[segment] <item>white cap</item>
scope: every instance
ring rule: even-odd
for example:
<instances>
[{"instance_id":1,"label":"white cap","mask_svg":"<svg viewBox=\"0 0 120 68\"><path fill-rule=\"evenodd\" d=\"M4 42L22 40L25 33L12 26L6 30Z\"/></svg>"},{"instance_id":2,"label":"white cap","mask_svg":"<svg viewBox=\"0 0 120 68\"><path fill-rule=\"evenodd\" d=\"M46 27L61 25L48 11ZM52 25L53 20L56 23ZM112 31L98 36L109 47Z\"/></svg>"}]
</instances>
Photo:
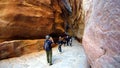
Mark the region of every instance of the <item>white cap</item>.
<instances>
[{"instance_id":1,"label":"white cap","mask_svg":"<svg viewBox=\"0 0 120 68\"><path fill-rule=\"evenodd\" d=\"M50 39L50 36L48 35L45 36L46 39Z\"/></svg>"}]
</instances>

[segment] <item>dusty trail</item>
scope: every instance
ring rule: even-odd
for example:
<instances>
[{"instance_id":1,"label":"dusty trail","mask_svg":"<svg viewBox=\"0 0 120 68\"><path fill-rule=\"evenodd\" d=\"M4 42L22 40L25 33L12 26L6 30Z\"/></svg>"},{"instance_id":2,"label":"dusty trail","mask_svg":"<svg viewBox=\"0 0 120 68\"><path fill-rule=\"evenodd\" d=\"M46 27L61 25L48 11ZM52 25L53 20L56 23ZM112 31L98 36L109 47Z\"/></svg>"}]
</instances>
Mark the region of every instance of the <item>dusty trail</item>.
<instances>
[{"instance_id":1,"label":"dusty trail","mask_svg":"<svg viewBox=\"0 0 120 68\"><path fill-rule=\"evenodd\" d=\"M48 65L46 59L46 55L45 51L38 52L25 55L20 57L12 58L4 60L1 60L0 63L0 68L88 68L86 56L82 46L75 40L73 41L73 45L72 47L68 46L62 46L63 52L62 54L59 53L57 47L53 48L53 65L51 66L49 66L49 63Z\"/></svg>"}]
</instances>

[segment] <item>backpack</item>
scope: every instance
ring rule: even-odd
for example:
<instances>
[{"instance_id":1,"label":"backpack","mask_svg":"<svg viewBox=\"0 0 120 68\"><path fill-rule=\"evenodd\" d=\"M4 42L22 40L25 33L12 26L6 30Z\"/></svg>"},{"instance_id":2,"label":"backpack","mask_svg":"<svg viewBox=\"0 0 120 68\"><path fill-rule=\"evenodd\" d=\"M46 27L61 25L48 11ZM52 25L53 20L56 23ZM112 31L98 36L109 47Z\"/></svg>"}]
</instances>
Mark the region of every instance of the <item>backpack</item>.
<instances>
[{"instance_id":1,"label":"backpack","mask_svg":"<svg viewBox=\"0 0 120 68\"><path fill-rule=\"evenodd\" d=\"M44 47L46 51L49 47L48 41L46 39L44 46Z\"/></svg>"},{"instance_id":2,"label":"backpack","mask_svg":"<svg viewBox=\"0 0 120 68\"><path fill-rule=\"evenodd\" d=\"M51 50L51 41L50 40L46 40L44 44L44 49L47 51Z\"/></svg>"}]
</instances>

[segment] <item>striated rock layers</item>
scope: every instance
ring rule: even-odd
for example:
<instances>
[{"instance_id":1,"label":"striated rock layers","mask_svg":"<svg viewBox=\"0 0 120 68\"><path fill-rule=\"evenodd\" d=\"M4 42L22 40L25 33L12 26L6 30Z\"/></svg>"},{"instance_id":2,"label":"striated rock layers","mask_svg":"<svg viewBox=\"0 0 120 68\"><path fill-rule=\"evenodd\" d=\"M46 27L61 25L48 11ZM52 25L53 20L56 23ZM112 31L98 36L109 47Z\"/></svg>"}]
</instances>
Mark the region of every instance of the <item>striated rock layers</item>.
<instances>
[{"instance_id":1,"label":"striated rock layers","mask_svg":"<svg viewBox=\"0 0 120 68\"><path fill-rule=\"evenodd\" d=\"M66 33L67 31L69 35L75 36L79 38L82 38L83 34L84 26L84 22L83 24L84 20L84 12L82 6L82 0L60 0L63 1L58 3L63 3L61 4L60 4L62 11L63 11L62 16L64 19L63 19L65 23L64 26L66 27L65 29ZM66 4L68 5L68 8L66 9L63 8L65 7L62 7L62 4ZM69 4L71 6L69 9ZM65 3L62 2L66 1Z\"/></svg>"},{"instance_id":2,"label":"striated rock layers","mask_svg":"<svg viewBox=\"0 0 120 68\"><path fill-rule=\"evenodd\" d=\"M6 41L2 43L0 43L0 60L3 59L8 58L21 56L22 55L31 53L36 52L43 50L44 39L38 39L34 40L20 40ZM52 44L52 47L56 46L56 44Z\"/></svg>"},{"instance_id":3,"label":"striated rock layers","mask_svg":"<svg viewBox=\"0 0 120 68\"><path fill-rule=\"evenodd\" d=\"M85 12L85 29L83 38L83 42L84 48L88 57L89 61L90 64L92 68L120 68L120 3L119 5L120 1L120 0L83 0L83 5Z\"/></svg>"},{"instance_id":4,"label":"striated rock layers","mask_svg":"<svg viewBox=\"0 0 120 68\"><path fill-rule=\"evenodd\" d=\"M83 26L83 22L81 22L82 16L82 4L81 6L82 0L18 0L5 0L7 1L1 0L0 3L0 35L0 39L22 39L26 38L30 39L35 38L45 38L43 37L47 34L54 33L52 32L59 34L64 32L68 32L71 35L77 35L78 37L82 37L84 25ZM78 33L79 35L76 34ZM79 29L80 27L80 31Z\"/></svg>"},{"instance_id":5,"label":"striated rock layers","mask_svg":"<svg viewBox=\"0 0 120 68\"><path fill-rule=\"evenodd\" d=\"M60 33L64 32L64 23L61 16L60 15L62 12L60 6L58 6L58 1L56 0L0 0L0 34L0 59L8 58L17 56L21 56L21 55L30 53L38 51L42 49L43 47L43 40L37 40L38 37L39 38L44 38L46 34L50 34L50 33L54 32L54 34L56 33L60 34ZM35 38L36 40L19 40L22 39L33 39ZM10 40L13 39L18 39L16 40L10 41L6 41L5 40Z\"/></svg>"},{"instance_id":6,"label":"striated rock layers","mask_svg":"<svg viewBox=\"0 0 120 68\"><path fill-rule=\"evenodd\" d=\"M120 39L120 0L0 0L0 43L1 41L0 45L0 59L17 56L33 52L38 51L42 49L43 43L43 39L42 41L38 40L25 40L11 41L3 42L3 40L16 39L24 39L43 38L47 34L54 34L58 35L64 32L66 32L71 35L76 36L79 38L82 38L84 26L85 23L85 29L82 43L84 46L85 51L88 57L88 60L92 68L120 68L120 43L119 45ZM85 16L85 21L84 19Z\"/></svg>"},{"instance_id":7,"label":"striated rock layers","mask_svg":"<svg viewBox=\"0 0 120 68\"><path fill-rule=\"evenodd\" d=\"M17 56L21 56L21 55L38 51L43 48L43 42L45 41L41 41L37 40L39 38L44 38L46 34L50 34L55 37L55 36L59 35L64 32L67 32L68 34L76 36L80 38L82 37L84 25L83 26L82 8L82 4L81 6L82 0L0 0L0 38L0 59L8 58ZM24 39L36 39L36 40L22 40ZM54 37L54 39L56 43L56 39ZM13 41L5 41L7 40L11 40ZM12 40L13 38L14 40Z\"/></svg>"},{"instance_id":8,"label":"striated rock layers","mask_svg":"<svg viewBox=\"0 0 120 68\"><path fill-rule=\"evenodd\" d=\"M24 54L32 53L33 52L37 52L43 49L42 46L43 48L43 44L44 40L40 39L42 40L18 40L8 41L1 43L0 44L0 59L3 59L13 57L20 56Z\"/></svg>"},{"instance_id":9,"label":"striated rock layers","mask_svg":"<svg viewBox=\"0 0 120 68\"><path fill-rule=\"evenodd\" d=\"M0 17L0 39L19 39L30 38L28 39L37 38L42 38L47 34L49 34L56 31L57 30L61 31L60 33L64 32L64 27L63 25L64 23L60 15L62 13L61 9L58 5L58 2L53 0L0 0L0 14L1 12Z\"/></svg>"}]
</instances>

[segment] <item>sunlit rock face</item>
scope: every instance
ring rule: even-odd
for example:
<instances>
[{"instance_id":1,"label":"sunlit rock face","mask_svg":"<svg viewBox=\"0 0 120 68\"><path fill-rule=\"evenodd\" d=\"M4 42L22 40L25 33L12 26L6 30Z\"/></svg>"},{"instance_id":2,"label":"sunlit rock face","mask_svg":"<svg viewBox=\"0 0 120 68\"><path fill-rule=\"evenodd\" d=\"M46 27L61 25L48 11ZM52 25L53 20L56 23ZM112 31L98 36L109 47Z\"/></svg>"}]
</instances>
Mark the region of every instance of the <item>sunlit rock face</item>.
<instances>
[{"instance_id":1,"label":"sunlit rock face","mask_svg":"<svg viewBox=\"0 0 120 68\"><path fill-rule=\"evenodd\" d=\"M80 22L83 17L82 16L82 4L81 6L82 1L80 0L5 0L0 0L0 38L0 59L8 58L12 57L19 56L30 53L38 51L42 49L43 47L43 42L45 41L33 40L20 40L23 39L33 39L44 38L46 34L50 34L53 36L60 35L64 33L62 32L66 32L70 35L73 35L78 37L80 38L82 37L83 29L83 22ZM12 40L13 41L4 41L6 40ZM14 40L11 39L16 39ZM80 31L79 29L80 27Z\"/></svg>"},{"instance_id":2,"label":"sunlit rock face","mask_svg":"<svg viewBox=\"0 0 120 68\"><path fill-rule=\"evenodd\" d=\"M30 39L35 38L45 38L43 37L47 34L53 33L52 32L60 34L61 33L66 32L71 35L77 36L77 37L81 38L83 34L83 30L84 26L82 21L83 19L82 4L82 0L18 0L5 0L7 1L1 0L0 3L0 14L0 39L22 39L26 38Z\"/></svg>"},{"instance_id":3,"label":"sunlit rock face","mask_svg":"<svg viewBox=\"0 0 120 68\"><path fill-rule=\"evenodd\" d=\"M43 49L42 47L43 45L44 39L42 40L43 39L39 40L18 40L8 41L1 43L0 44L0 59L2 59L14 57L19 56L30 53L35 52L37 52Z\"/></svg>"},{"instance_id":4,"label":"sunlit rock face","mask_svg":"<svg viewBox=\"0 0 120 68\"><path fill-rule=\"evenodd\" d=\"M57 1L55 0L51 1L53 0L0 0L0 39L12 39L27 38L31 39L34 38L42 38L47 34L49 34L56 31L57 30L61 30L59 31L64 32L64 26L61 24L63 24L63 20L61 18L60 13L61 15L61 10L59 6L58 5Z\"/></svg>"},{"instance_id":5,"label":"sunlit rock face","mask_svg":"<svg viewBox=\"0 0 120 68\"><path fill-rule=\"evenodd\" d=\"M73 36L74 35L80 39L83 37L84 25L84 11L82 7L82 0L73 0L71 1L72 5L72 10L73 8L72 16L70 16L68 20L69 20L70 24L70 28L71 26L70 30L73 32Z\"/></svg>"},{"instance_id":6,"label":"sunlit rock face","mask_svg":"<svg viewBox=\"0 0 120 68\"><path fill-rule=\"evenodd\" d=\"M6 41L2 43L0 43L0 60L3 59L14 57L18 57L23 55L35 52L39 52L39 51L43 50L44 41L46 40L42 39L37 39L35 40L18 40ZM57 45L53 44L52 44L53 47Z\"/></svg>"},{"instance_id":7,"label":"sunlit rock face","mask_svg":"<svg viewBox=\"0 0 120 68\"><path fill-rule=\"evenodd\" d=\"M83 43L86 53L88 57L89 62L92 68L120 68L120 43L119 45L120 41L120 3L119 5L120 1L120 0L83 0L83 4L85 12L85 29L83 39Z\"/></svg>"},{"instance_id":8,"label":"sunlit rock face","mask_svg":"<svg viewBox=\"0 0 120 68\"><path fill-rule=\"evenodd\" d=\"M65 23L65 27L66 33L67 31L69 35L75 36L79 38L80 40L82 38L83 34L84 26L84 22L83 24L84 20L84 11L81 9L83 9L82 6L82 0L60 0L59 4L60 3L62 4L60 4L62 11L63 11L62 16L64 19L63 19ZM63 6L65 4L69 6L63 7Z\"/></svg>"},{"instance_id":9,"label":"sunlit rock face","mask_svg":"<svg viewBox=\"0 0 120 68\"><path fill-rule=\"evenodd\" d=\"M19 56L30 53L34 52L39 51L43 48L43 45L44 41L40 39L41 40L36 40L39 38L44 38L46 34L50 34L53 33L57 35L64 32L64 22L60 14L62 13L60 6L58 5L58 1L56 0L0 0L0 59L9 58L17 56ZM24 39L37 39L35 40L22 40ZM4 41L6 40L12 40L13 41ZM11 39L16 39L14 40Z\"/></svg>"}]
</instances>

